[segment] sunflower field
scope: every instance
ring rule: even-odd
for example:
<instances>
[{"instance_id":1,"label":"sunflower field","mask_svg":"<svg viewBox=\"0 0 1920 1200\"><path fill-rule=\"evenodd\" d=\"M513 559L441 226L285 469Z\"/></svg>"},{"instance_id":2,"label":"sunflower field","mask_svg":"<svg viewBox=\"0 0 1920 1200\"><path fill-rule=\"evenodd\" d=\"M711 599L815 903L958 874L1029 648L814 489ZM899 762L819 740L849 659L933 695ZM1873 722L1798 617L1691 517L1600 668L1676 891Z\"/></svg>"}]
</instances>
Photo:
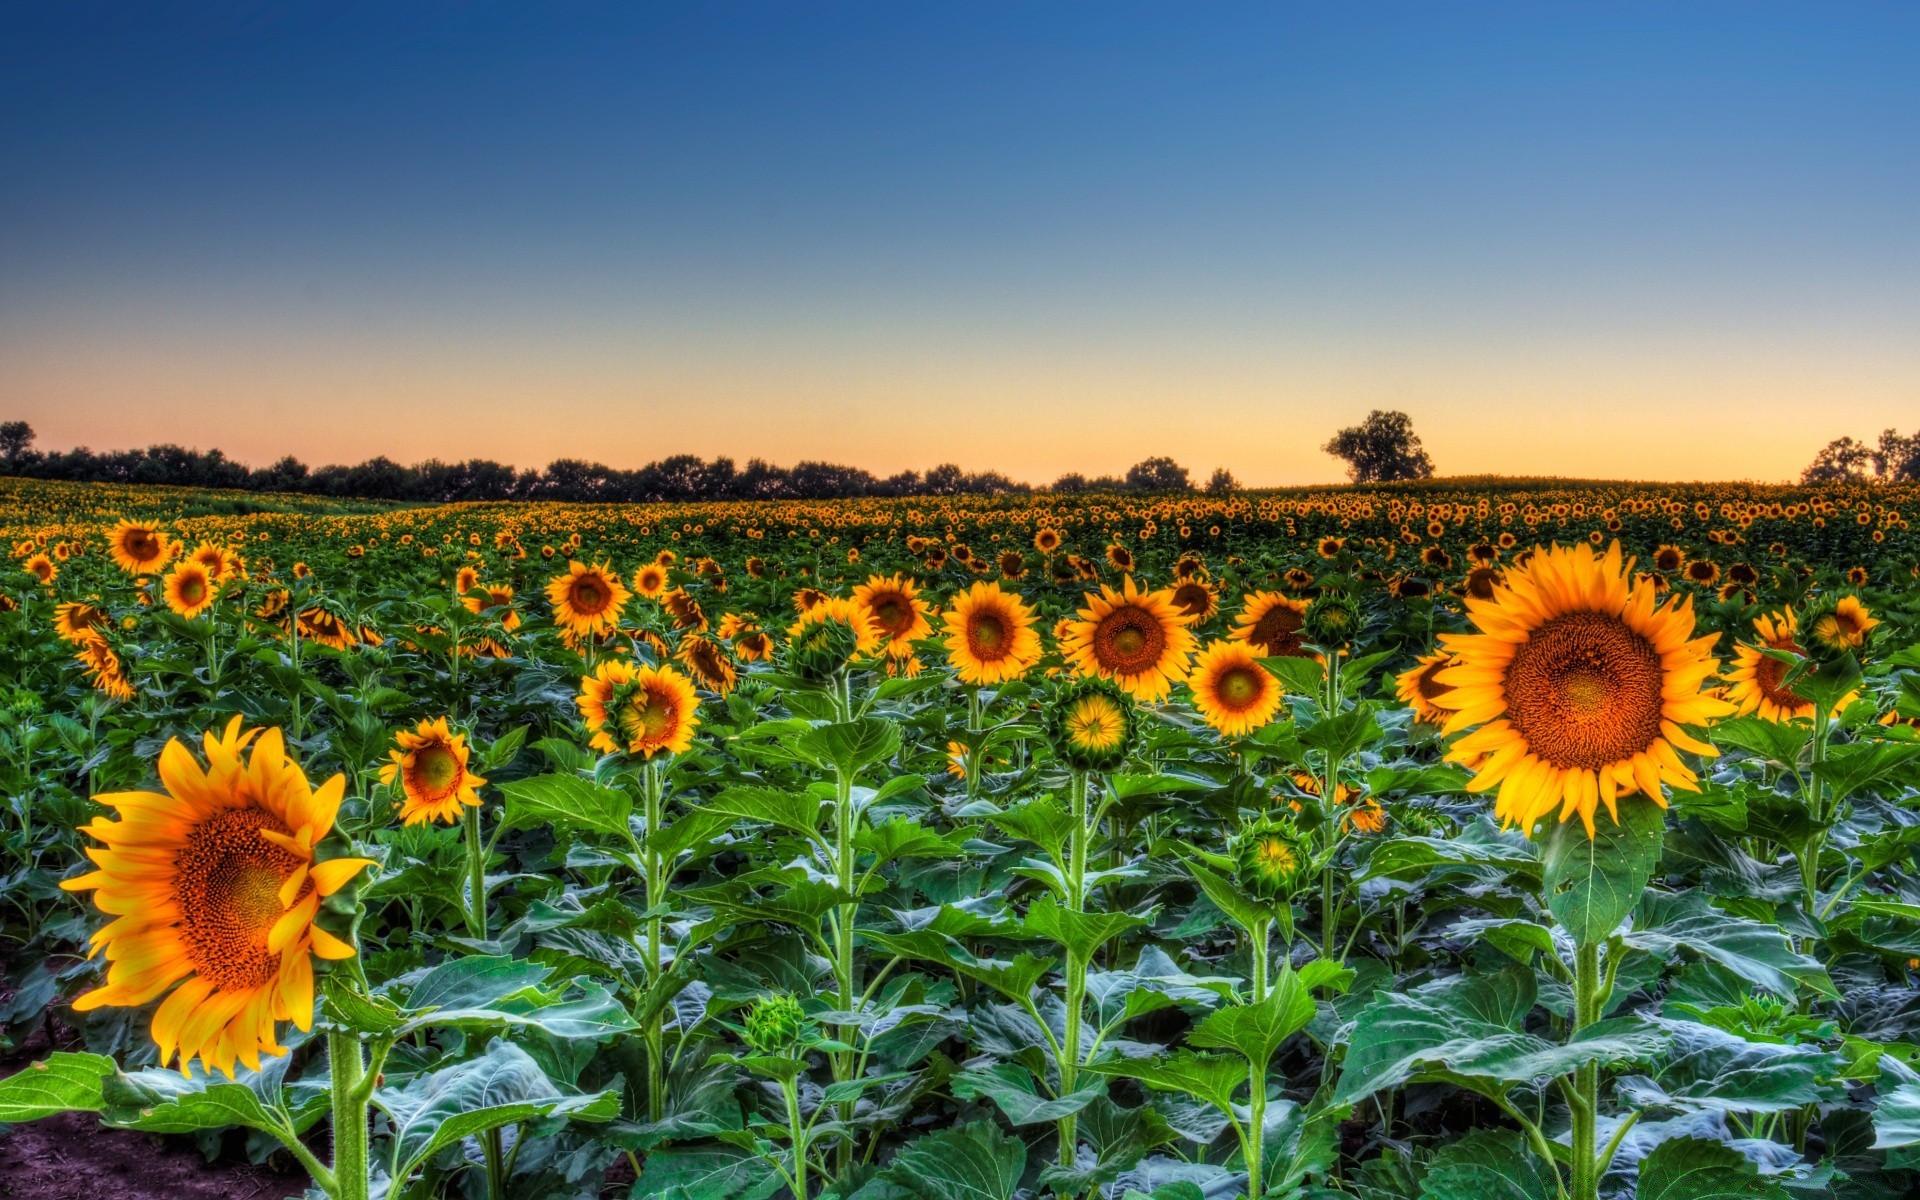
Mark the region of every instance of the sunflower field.
<instances>
[{"instance_id":1,"label":"sunflower field","mask_svg":"<svg viewBox=\"0 0 1920 1200\"><path fill-rule=\"evenodd\" d=\"M0 479L0 1031L0 1128L68 1112L298 1168L331 1200L1210 1198L1496 1200L1904 1197L1920 1191L1920 887L1920 490L1451 479L1375 489L667 505L480 504L350 510L306 500Z\"/></svg>"}]
</instances>

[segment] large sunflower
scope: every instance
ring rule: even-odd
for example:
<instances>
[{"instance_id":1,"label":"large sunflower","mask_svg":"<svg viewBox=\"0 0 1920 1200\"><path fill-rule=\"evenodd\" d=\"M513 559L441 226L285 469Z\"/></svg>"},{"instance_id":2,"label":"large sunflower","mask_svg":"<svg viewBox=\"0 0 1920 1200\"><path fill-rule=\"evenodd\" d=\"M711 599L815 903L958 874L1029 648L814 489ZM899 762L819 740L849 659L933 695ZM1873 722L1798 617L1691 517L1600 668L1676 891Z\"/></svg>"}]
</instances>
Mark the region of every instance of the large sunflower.
<instances>
[{"instance_id":1,"label":"large sunflower","mask_svg":"<svg viewBox=\"0 0 1920 1200\"><path fill-rule=\"evenodd\" d=\"M469 751L465 735L452 732L445 717L420 721L413 731L401 730L395 737L399 747L389 752L391 761L381 767L380 780L390 785L398 777L405 798L400 813L404 825L410 826L430 821L450 824L459 820L464 807L479 807L482 802L477 790L487 781L469 770Z\"/></svg>"},{"instance_id":2,"label":"large sunflower","mask_svg":"<svg viewBox=\"0 0 1920 1200\"><path fill-rule=\"evenodd\" d=\"M698 702L692 681L671 666L653 667L615 660L601 663L591 675L584 678L577 702L592 736L591 747L610 753L626 752L651 758L656 754L686 751L700 722L696 714Z\"/></svg>"},{"instance_id":3,"label":"large sunflower","mask_svg":"<svg viewBox=\"0 0 1920 1200\"><path fill-rule=\"evenodd\" d=\"M1281 593L1269 591L1246 595L1231 638L1255 646L1263 656L1308 656L1300 638L1309 602L1290 598Z\"/></svg>"},{"instance_id":4,"label":"large sunflower","mask_svg":"<svg viewBox=\"0 0 1920 1200\"><path fill-rule=\"evenodd\" d=\"M205 769L177 738L166 743L157 769L166 793L128 792L95 797L121 814L117 822L98 817L82 830L107 847L87 851L99 869L61 883L66 890L94 890L96 906L117 918L92 936L92 948L109 962L106 984L77 998L75 1009L145 1005L173 988L153 1016L151 1030L163 1066L178 1056L183 1073L194 1058L232 1077L235 1060L258 1070L261 1054L281 1054L275 1024L286 1019L309 1030L314 1012L313 958L350 959L356 949L314 922L322 900L343 888L372 861L348 856L319 860L317 850L332 830L345 788L338 774L316 789L286 753L279 729L243 731L236 716L221 736L204 735Z\"/></svg>"},{"instance_id":5,"label":"large sunflower","mask_svg":"<svg viewBox=\"0 0 1920 1200\"><path fill-rule=\"evenodd\" d=\"M919 598L919 588L913 580L898 574L888 577L876 574L854 589L853 598L868 609L883 638L886 652L895 659L912 656L914 642L931 634L927 604Z\"/></svg>"},{"instance_id":6,"label":"large sunflower","mask_svg":"<svg viewBox=\"0 0 1920 1200\"><path fill-rule=\"evenodd\" d=\"M1579 544L1540 551L1512 570L1491 601L1465 601L1478 634L1441 635L1442 646L1458 660L1434 677L1452 690L1437 700L1452 713L1445 732L1480 727L1452 745L1450 760L1479 766L1469 790L1499 788L1495 814L1527 832L1556 809L1562 822L1577 811L1591 836L1599 803L1617 820L1616 797L1638 791L1664 807L1662 784L1696 791L1696 775L1681 761L1676 748L1711 757L1716 749L1684 732L1683 725L1705 725L1732 707L1701 692L1701 684L1718 669L1710 651L1718 635L1695 638L1692 602L1675 600L1657 608L1654 588L1632 582L1616 542L1604 554Z\"/></svg>"},{"instance_id":7,"label":"large sunflower","mask_svg":"<svg viewBox=\"0 0 1920 1200\"><path fill-rule=\"evenodd\" d=\"M89 603L77 601L61 602L55 608L53 622L55 633L64 640L77 644L83 640L89 632L109 624L111 619L103 610Z\"/></svg>"},{"instance_id":8,"label":"large sunflower","mask_svg":"<svg viewBox=\"0 0 1920 1200\"><path fill-rule=\"evenodd\" d=\"M196 618L211 608L217 598L217 585L206 566L189 558L177 566L165 577L164 592L167 605L173 612L186 619Z\"/></svg>"},{"instance_id":9,"label":"large sunflower","mask_svg":"<svg viewBox=\"0 0 1920 1200\"><path fill-rule=\"evenodd\" d=\"M122 519L108 534L110 552L116 564L129 574L150 573L162 567L172 555L167 537L153 524Z\"/></svg>"},{"instance_id":10,"label":"large sunflower","mask_svg":"<svg viewBox=\"0 0 1920 1200\"><path fill-rule=\"evenodd\" d=\"M1781 722L1813 717L1815 709L1814 703L1782 685L1789 668L1788 664L1763 652L1767 649L1805 655L1806 651L1797 641L1798 621L1790 606L1780 615L1761 614L1753 621L1758 647L1742 643L1735 646L1733 665L1727 673L1727 699L1735 705L1740 715L1756 714L1766 721ZM1835 715L1858 698L1857 690L1835 705Z\"/></svg>"},{"instance_id":11,"label":"large sunflower","mask_svg":"<svg viewBox=\"0 0 1920 1200\"><path fill-rule=\"evenodd\" d=\"M1082 675L1111 679L1140 701L1164 699L1174 682L1186 677L1196 639L1185 627L1191 619L1177 609L1168 591L1141 592L1130 575L1119 592L1104 584L1099 594L1087 593L1087 606L1077 611L1080 619L1069 624L1062 648L1063 655Z\"/></svg>"},{"instance_id":12,"label":"large sunflower","mask_svg":"<svg viewBox=\"0 0 1920 1200\"><path fill-rule=\"evenodd\" d=\"M616 573L606 564L589 565L570 560L568 571L552 578L547 587L547 594L553 609L555 623L577 637L597 636L613 629L630 594Z\"/></svg>"},{"instance_id":13,"label":"large sunflower","mask_svg":"<svg viewBox=\"0 0 1920 1200\"><path fill-rule=\"evenodd\" d=\"M462 599L463 606L473 613L482 614L504 609L496 614L504 631L511 632L520 627L521 619L513 604L516 590L508 584L480 584L476 590L482 595L464 595Z\"/></svg>"},{"instance_id":14,"label":"large sunflower","mask_svg":"<svg viewBox=\"0 0 1920 1200\"><path fill-rule=\"evenodd\" d=\"M1410 707L1417 721L1435 727L1444 725L1452 714L1437 703L1452 690L1434 677L1453 663L1452 655L1442 652L1434 652L1421 657L1414 666L1396 677L1396 692L1399 699Z\"/></svg>"},{"instance_id":15,"label":"large sunflower","mask_svg":"<svg viewBox=\"0 0 1920 1200\"><path fill-rule=\"evenodd\" d=\"M1220 639L1207 645L1199 654L1188 681L1196 707L1209 725L1227 737L1242 737L1271 722L1281 703L1282 690L1277 679L1264 668L1246 643Z\"/></svg>"},{"instance_id":16,"label":"large sunflower","mask_svg":"<svg viewBox=\"0 0 1920 1200\"><path fill-rule=\"evenodd\" d=\"M974 685L991 685L1022 677L1041 657L1041 645L1033 613L1018 594L1004 590L995 582L978 582L955 594L942 619L949 660L961 682Z\"/></svg>"}]
</instances>

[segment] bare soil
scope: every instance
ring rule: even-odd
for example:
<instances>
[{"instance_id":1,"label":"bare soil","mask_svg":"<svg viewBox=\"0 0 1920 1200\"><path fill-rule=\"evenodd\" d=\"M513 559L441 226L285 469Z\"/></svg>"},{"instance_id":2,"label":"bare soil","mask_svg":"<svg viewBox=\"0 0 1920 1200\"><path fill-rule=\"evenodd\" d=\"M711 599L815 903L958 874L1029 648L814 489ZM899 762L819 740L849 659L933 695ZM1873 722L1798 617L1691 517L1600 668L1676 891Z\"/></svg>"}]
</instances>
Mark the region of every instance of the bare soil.
<instances>
[{"instance_id":1,"label":"bare soil","mask_svg":"<svg viewBox=\"0 0 1920 1200\"><path fill-rule=\"evenodd\" d=\"M69 1113L17 1126L0 1137L0 1198L7 1200L280 1200L301 1195L309 1183L303 1173L286 1174L242 1162L206 1163L190 1141L102 1128L92 1114Z\"/></svg>"}]
</instances>

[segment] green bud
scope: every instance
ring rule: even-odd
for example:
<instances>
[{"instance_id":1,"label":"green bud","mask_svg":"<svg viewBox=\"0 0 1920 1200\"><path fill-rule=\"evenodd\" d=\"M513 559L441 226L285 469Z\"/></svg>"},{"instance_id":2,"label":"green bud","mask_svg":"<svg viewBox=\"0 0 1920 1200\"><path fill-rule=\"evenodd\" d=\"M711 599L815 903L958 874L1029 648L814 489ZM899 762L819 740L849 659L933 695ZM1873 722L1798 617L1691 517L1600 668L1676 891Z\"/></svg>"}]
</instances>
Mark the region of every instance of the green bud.
<instances>
[{"instance_id":1,"label":"green bud","mask_svg":"<svg viewBox=\"0 0 1920 1200\"><path fill-rule=\"evenodd\" d=\"M753 1049L764 1054L789 1054L798 1047L808 1026L808 1021L799 1001L791 995L778 994L757 1000L744 1020L743 1039Z\"/></svg>"},{"instance_id":2,"label":"green bud","mask_svg":"<svg viewBox=\"0 0 1920 1200\"><path fill-rule=\"evenodd\" d=\"M1130 696L1112 682L1096 678L1079 680L1058 692L1046 714L1047 735L1057 757L1075 771L1110 771L1120 766L1134 749L1138 734L1138 714Z\"/></svg>"},{"instance_id":3,"label":"green bud","mask_svg":"<svg viewBox=\"0 0 1920 1200\"><path fill-rule=\"evenodd\" d=\"M1291 898L1303 883L1310 870L1309 856L1300 833L1291 821L1269 818L1250 826L1239 835L1234 846L1236 881L1247 894L1267 902L1283 902Z\"/></svg>"}]
</instances>

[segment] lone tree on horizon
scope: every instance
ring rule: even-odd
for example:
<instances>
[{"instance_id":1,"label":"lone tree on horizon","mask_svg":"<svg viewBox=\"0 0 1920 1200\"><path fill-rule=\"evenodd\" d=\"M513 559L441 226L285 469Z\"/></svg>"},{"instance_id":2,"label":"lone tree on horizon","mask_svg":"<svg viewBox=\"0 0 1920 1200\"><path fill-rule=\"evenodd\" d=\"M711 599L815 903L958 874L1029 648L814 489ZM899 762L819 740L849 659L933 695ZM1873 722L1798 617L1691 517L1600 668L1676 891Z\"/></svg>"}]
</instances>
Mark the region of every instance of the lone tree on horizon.
<instances>
[{"instance_id":1,"label":"lone tree on horizon","mask_svg":"<svg viewBox=\"0 0 1920 1200\"><path fill-rule=\"evenodd\" d=\"M1324 452L1347 462L1350 482L1368 483L1431 478L1434 473L1434 465L1413 430L1410 416L1400 411L1373 410L1361 424L1341 430L1323 448Z\"/></svg>"}]
</instances>

